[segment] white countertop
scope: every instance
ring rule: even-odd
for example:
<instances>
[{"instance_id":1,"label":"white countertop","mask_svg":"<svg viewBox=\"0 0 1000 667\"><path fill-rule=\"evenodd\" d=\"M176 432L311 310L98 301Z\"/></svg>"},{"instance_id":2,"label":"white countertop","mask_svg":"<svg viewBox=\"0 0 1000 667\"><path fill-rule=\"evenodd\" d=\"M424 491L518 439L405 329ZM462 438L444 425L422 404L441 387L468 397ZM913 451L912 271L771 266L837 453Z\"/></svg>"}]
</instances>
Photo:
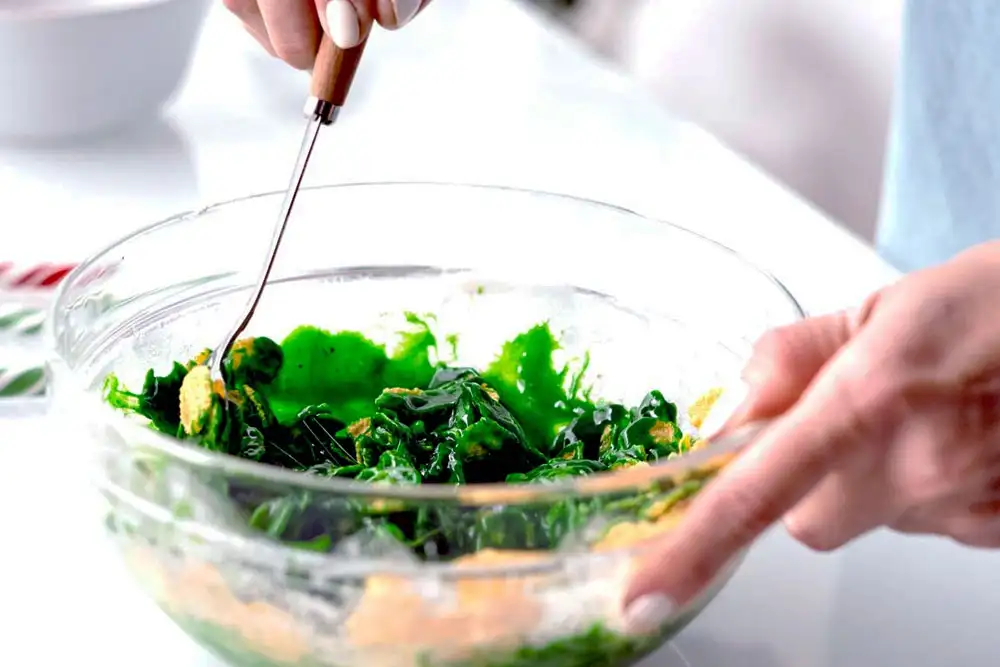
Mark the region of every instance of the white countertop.
<instances>
[{"instance_id":1,"label":"white countertop","mask_svg":"<svg viewBox=\"0 0 1000 667\"><path fill-rule=\"evenodd\" d=\"M725 242L775 272L812 313L850 305L896 276L867 248L697 129L670 118L628 83L508 0L450 0L439 3L401 34L376 34L342 121L323 136L308 179L312 182L419 179L490 182L585 195L679 222ZM221 10L211 14L191 76L165 120L147 120L123 137L67 148L39 150L0 149L0 191L6 211L2 260L75 260L141 224L215 200L285 187L302 128L300 113L305 77L264 56ZM833 555L813 555L776 530L759 544L729 588L675 643L691 667L864 667L992 664L1000 606L1000 569L996 555L966 550L943 542L877 534ZM59 435L58 425L30 419L0 420L0 499L14 523L7 523L5 565L0 571L0 612L11 618L0 632L0 664L38 665L90 661L110 667L206 667L218 665L127 587L65 507L73 491L71 481L42 488L18 473L25 445ZM645 663L648 667L685 665L674 652L665 651ZM22 515L51 511L51 523L28 522Z\"/></svg>"}]
</instances>

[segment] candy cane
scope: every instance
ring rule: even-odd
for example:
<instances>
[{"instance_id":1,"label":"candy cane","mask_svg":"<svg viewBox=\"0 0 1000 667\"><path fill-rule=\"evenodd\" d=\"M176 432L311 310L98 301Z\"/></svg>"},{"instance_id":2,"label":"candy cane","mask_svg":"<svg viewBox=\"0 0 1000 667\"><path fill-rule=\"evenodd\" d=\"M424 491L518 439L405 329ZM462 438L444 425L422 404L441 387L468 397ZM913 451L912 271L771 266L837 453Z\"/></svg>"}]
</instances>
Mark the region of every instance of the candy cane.
<instances>
[{"instance_id":1,"label":"candy cane","mask_svg":"<svg viewBox=\"0 0 1000 667\"><path fill-rule=\"evenodd\" d=\"M0 333L9 333L20 336L34 336L41 333L45 319L45 312L40 309L14 304L0 304Z\"/></svg>"},{"instance_id":2,"label":"candy cane","mask_svg":"<svg viewBox=\"0 0 1000 667\"><path fill-rule=\"evenodd\" d=\"M55 287L76 266L72 264L41 264L29 267L21 268L9 262L0 263L0 290L37 289L47 290Z\"/></svg>"},{"instance_id":3,"label":"candy cane","mask_svg":"<svg viewBox=\"0 0 1000 667\"><path fill-rule=\"evenodd\" d=\"M0 399L24 397L37 397L45 394L46 384L46 376L45 369L41 367L32 367L21 369L14 369L0 368Z\"/></svg>"}]
</instances>

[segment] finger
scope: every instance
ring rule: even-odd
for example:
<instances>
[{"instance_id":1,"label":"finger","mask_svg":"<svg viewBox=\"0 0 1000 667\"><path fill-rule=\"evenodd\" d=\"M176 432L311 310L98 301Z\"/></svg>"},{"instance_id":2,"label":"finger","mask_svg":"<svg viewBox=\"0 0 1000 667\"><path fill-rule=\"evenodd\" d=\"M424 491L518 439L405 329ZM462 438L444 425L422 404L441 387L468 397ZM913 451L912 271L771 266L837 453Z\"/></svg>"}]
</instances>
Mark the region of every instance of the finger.
<instances>
[{"instance_id":1,"label":"finger","mask_svg":"<svg viewBox=\"0 0 1000 667\"><path fill-rule=\"evenodd\" d=\"M274 52L267 35L267 31L264 22L257 0L223 0L224 6L232 13L241 20L246 30L270 53L274 56Z\"/></svg>"},{"instance_id":2,"label":"finger","mask_svg":"<svg viewBox=\"0 0 1000 667\"><path fill-rule=\"evenodd\" d=\"M956 542L965 546L977 549L1000 549L1000 523L987 529L977 530L975 534L965 538L951 538Z\"/></svg>"},{"instance_id":3,"label":"finger","mask_svg":"<svg viewBox=\"0 0 1000 667\"><path fill-rule=\"evenodd\" d=\"M856 407L843 401L843 381L835 374L824 374L793 408L764 431L755 443L700 494L676 529L645 561L629 587L625 600L627 622L635 629L644 630L664 619L651 618L689 602L709 584L731 559L792 508L818 483L840 458L853 456L852 444L862 439L864 422L859 419Z\"/></svg>"},{"instance_id":4,"label":"finger","mask_svg":"<svg viewBox=\"0 0 1000 667\"><path fill-rule=\"evenodd\" d=\"M320 25L312 0L260 0L259 6L268 38L277 56L297 69L309 69L313 64L319 43Z\"/></svg>"},{"instance_id":5,"label":"finger","mask_svg":"<svg viewBox=\"0 0 1000 667\"><path fill-rule=\"evenodd\" d=\"M373 21L369 0L315 0L317 11L321 19L322 28L336 45L343 49L353 48L361 43L368 37Z\"/></svg>"},{"instance_id":6,"label":"finger","mask_svg":"<svg viewBox=\"0 0 1000 667\"><path fill-rule=\"evenodd\" d=\"M1000 478L994 478L987 486L986 490L977 500L970 504L968 509L970 514L974 516L985 517L993 517L1000 516Z\"/></svg>"},{"instance_id":7,"label":"finger","mask_svg":"<svg viewBox=\"0 0 1000 667\"><path fill-rule=\"evenodd\" d=\"M981 517L988 517L1000 515L1000 497L992 500L976 502L969 507L970 514Z\"/></svg>"},{"instance_id":8,"label":"finger","mask_svg":"<svg viewBox=\"0 0 1000 667\"><path fill-rule=\"evenodd\" d=\"M244 28L249 35L254 38L267 53L273 57L278 57L265 33L260 33L254 28L247 24L243 24Z\"/></svg>"},{"instance_id":9,"label":"finger","mask_svg":"<svg viewBox=\"0 0 1000 667\"><path fill-rule=\"evenodd\" d=\"M852 469L836 471L825 476L813 490L788 513L783 518L783 523L792 537L810 549L823 552L838 549L859 536L896 519L898 513L884 487L884 478L876 466L871 466L869 475L852 467ZM856 451L875 448L858 443Z\"/></svg>"},{"instance_id":10,"label":"finger","mask_svg":"<svg viewBox=\"0 0 1000 667\"><path fill-rule=\"evenodd\" d=\"M953 501L947 502L942 505L921 505L908 508L892 521L887 523L888 527L897 532L914 535L946 535L945 525L949 516L953 516L969 504L968 500L962 501L960 497Z\"/></svg>"},{"instance_id":11,"label":"finger","mask_svg":"<svg viewBox=\"0 0 1000 667\"><path fill-rule=\"evenodd\" d=\"M425 7L429 4L430 0L374 0L372 6L374 19L383 27L390 30L401 28L408 23Z\"/></svg>"},{"instance_id":12,"label":"finger","mask_svg":"<svg viewBox=\"0 0 1000 667\"><path fill-rule=\"evenodd\" d=\"M777 416L790 408L829 360L850 338L854 329L850 316L842 311L833 314L807 319L795 324L772 330L760 338L743 373L744 378L749 385L748 397L727 421L722 430L728 431L748 422Z\"/></svg>"},{"instance_id":13,"label":"finger","mask_svg":"<svg viewBox=\"0 0 1000 667\"><path fill-rule=\"evenodd\" d=\"M887 524L889 528L897 532L910 535L944 535L940 529L932 529L931 524L923 514L919 512L907 512L892 522Z\"/></svg>"},{"instance_id":14,"label":"finger","mask_svg":"<svg viewBox=\"0 0 1000 667\"><path fill-rule=\"evenodd\" d=\"M1000 548L1000 514L995 514L991 516L968 516L956 518L946 528L946 534L957 542L964 545L977 548Z\"/></svg>"},{"instance_id":15,"label":"finger","mask_svg":"<svg viewBox=\"0 0 1000 667\"><path fill-rule=\"evenodd\" d=\"M932 505L923 505L911 507L890 524L891 528L903 533L949 535L957 534L966 535L974 533L982 521L1000 518L1000 478L995 478L984 485L971 490L958 491L952 496Z\"/></svg>"}]
</instances>

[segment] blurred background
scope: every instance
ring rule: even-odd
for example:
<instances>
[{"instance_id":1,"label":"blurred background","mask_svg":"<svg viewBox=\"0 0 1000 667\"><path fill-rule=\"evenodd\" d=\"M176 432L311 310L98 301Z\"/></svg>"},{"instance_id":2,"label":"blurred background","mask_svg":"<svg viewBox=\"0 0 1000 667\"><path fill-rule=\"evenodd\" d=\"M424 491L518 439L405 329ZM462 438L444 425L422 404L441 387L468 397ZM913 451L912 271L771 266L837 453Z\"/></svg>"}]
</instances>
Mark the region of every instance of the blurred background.
<instances>
[{"instance_id":1,"label":"blurred background","mask_svg":"<svg viewBox=\"0 0 1000 667\"><path fill-rule=\"evenodd\" d=\"M883 164L899 38L902 0L525 0L542 8L592 49L626 69L676 115L696 123L863 238L871 241L879 207Z\"/></svg>"},{"instance_id":2,"label":"blurred background","mask_svg":"<svg viewBox=\"0 0 1000 667\"><path fill-rule=\"evenodd\" d=\"M646 94L674 116L693 122L864 240L871 240L878 212L903 0L519 0L537 10L531 13L569 34L593 54L640 83ZM189 99L195 98L187 73L201 20L208 6L223 14L222 0L0 0L0 88L19 91L0 108L0 131L8 138L95 134L127 118L151 117L183 83ZM203 44L195 78L209 79L207 61L223 69L221 36L211 37L214 54ZM56 163L53 154L35 152L12 161L6 144L0 162L23 173L26 162ZM291 81L278 62L261 65L258 59L248 61L260 77ZM406 33L426 51L434 37L432 26ZM74 103L74 113L67 116L47 93L57 89ZM462 21L464 2L449 8L455 21ZM297 112L300 88L287 90ZM276 104L277 91L270 91L260 103ZM405 40L397 39L383 48L404 48ZM196 96L207 109L210 98L202 91ZM138 133L145 142L157 132ZM447 13L438 8L438 21Z\"/></svg>"},{"instance_id":3,"label":"blurred background","mask_svg":"<svg viewBox=\"0 0 1000 667\"><path fill-rule=\"evenodd\" d=\"M870 243L878 215L903 0L438 0L424 19L380 44L352 95L352 109L332 139L336 147L317 151L309 174L319 182L423 178L500 183L587 195L688 224L734 247L759 247L771 262L802 262L810 273L817 268L795 252L794 233L815 244L821 235L801 200ZM0 110L0 186L9 222L0 259L0 343L13 334L20 350L39 338L41 310L68 266L139 225L212 201L284 187L299 138L306 76L267 55L218 0L0 0L0 89L9 92ZM786 248L773 257L755 222L792 222L782 235ZM8 362L0 354L0 399L7 365L22 361L20 351ZM407 109L408 123L399 123L400 108Z\"/></svg>"}]
</instances>

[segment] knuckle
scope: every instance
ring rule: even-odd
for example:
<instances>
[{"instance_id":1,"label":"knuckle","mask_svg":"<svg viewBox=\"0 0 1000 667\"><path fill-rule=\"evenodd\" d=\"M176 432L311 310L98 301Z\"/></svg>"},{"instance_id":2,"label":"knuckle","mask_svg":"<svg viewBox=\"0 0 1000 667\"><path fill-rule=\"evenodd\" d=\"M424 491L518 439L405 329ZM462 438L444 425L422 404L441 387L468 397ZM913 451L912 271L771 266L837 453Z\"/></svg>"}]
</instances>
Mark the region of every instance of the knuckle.
<instances>
[{"instance_id":1,"label":"knuckle","mask_svg":"<svg viewBox=\"0 0 1000 667\"><path fill-rule=\"evenodd\" d=\"M836 391L840 397L845 436L859 442L880 443L887 446L910 412L911 407L902 378L895 374L884 372L866 372L864 368L871 368L862 357L856 360L857 371L842 374Z\"/></svg>"},{"instance_id":2,"label":"knuckle","mask_svg":"<svg viewBox=\"0 0 1000 667\"><path fill-rule=\"evenodd\" d=\"M719 557L710 553L706 553L693 560L687 571L686 577L699 588L711 582L717 575L724 564Z\"/></svg>"},{"instance_id":3,"label":"knuckle","mask_svg":"<svg viewBox=\"0 0 1000 667\"><path fill-rule=\"evenodd\" d=\"M964 295L953 291L932 290L928 291L918 305L913 309L907 328L913 334L902 336L892 342L895 348L894 353L901 361L914 368L932 368L942 365L954 352L954 330L956 323L967 319L965 299Z\"/></svg>"},{"instance_id":4,"label":"knuckle","mask_svg":"<svg viewBox=\"0 0 1000 667\"><path fill-rule=\"evenodd\" d=\"M257 4L256 0L222 0L223 6L230 12L238 17L243 18L250 16L257 12Z\"/></svg>"},{"instance_id":5,"label":"knuckle","mask_svg":"<svg viewBox=\"0 0 1000 667\"><path fill-rule=\"evenodd\" d=\"M796 516L792 515L785 518L784 523L787 532L798 542L812 551L824 553L835 550L841 545L830 532L812 522L800 520Z\"/></svg>"},{"instance_id":6,"label":"knuckle","mask_svg":"<svg viewBox=\"0 0 1000 667\"><path fill-rule=\"evenodd\" d=\"M937 505L955 494L956 482L954 475L940 464L939 459L918 453L896 470L896 478L891 480L900 502L906 506L917 507Z\"/></svg>"},{"instance_id":7,"label":"knuckle","mask_svg":"<svg viewBox=\"0 0 1000 667\"><path fill-rule=\"evenodd\" d=\"M791 361L790 347L789 342L793 336L792 330L793 324L767 331L758 338L753 347L752 356L755 361L765 360L770 364L782 366Z\"/></svg>"},{"instance_id":8,"label":"knuckle","mask_svg":"<svg viewBox=\"0 0 1000 667\"><path fill-rule=\"evenodd\" d=\"M373 18L379 25L388 30L396 30L399 26L398 17L393 3L374 2L370 10Z\"/></svg>"},{"instance_id":9,"label":"knuckle","mask_svg":"<svg viewBox=\"0 0 1000 667\"><path fill-rule=\"evenodd\" d=\"M993 517L1000 518L1000 499L995 498L993 499L978 501L970 505L969 510L971 515L979 517Z\"/></svg>"},{"instance_id":10,"label":"knuckle","mask_svg":"<svg viewBox=\"0 0 1000 667\"><path fill-rule=\"evenodd\" d=\"M954 541L966 546L977 548L995 548L1000 547L1000 522L995 519L974 519L963 517L947 523L943 532Z\"/></svg>"},{"instance_id":11,"label":"knuckle","mask_svg":"<svg viewBox=\"0 0 1000 667\"><path fill-rule=\"evenodd\" d=\"M926 291L918 306L918 320L933 323L943 320L953 322L962 315L968 301L968 295L962 290L958 290L948 284Z\"/></svg>"},{"instance_id":12,"label":"knuckle","mask_svg":"<svg viewBox=\"0 0 1000 667\"><path fill-rule=\"evenodd\" d=\"M900 533L912 535L923 535L935 532L929 529L919 512L912 508L903 512L894 520L886 525L891 529Z\"/></svg>"},{"instance_id":13,"label":"knuckle","mask_svg":"<svg viewBox=\"0 0 1000 667\"><path fill-rule=\"evenodd\" d=\"M885 288L869 295L862 304L853 314L849 321L852 332L858 332L870 319L886 294L892 288Z\"/></svg>"},{"instance_id":14,"label":"knuckle","mask_svg":"<svg viewBox=\"0 0 1000 667\"><path fill-rule=\"evenodd\" d=\"M301 40L273 37L271 42L275 53L278 57L294 67L301 69L307 68L311 65L314 55Z\"/></svg>"},{"instance_id":15,"label":"knuckle","mask_svg":"<svg viewBox=\"0 0 1000 667\"><path fill-rule=\"evenodd\" d=\"M981 549L996 549L1000 548L1000 530L992 533L979 534L973 538L966 540L955 540L967 547Z\"/></svg>"},{"instance_id":16,"label":"knuckle","mask_svg":"<svg viewBox=\"0 0 1000 667\"><path fill-rule=\"evenodd\" d=\"M716 502L720 509L719 516L722 517L718 526L734 548L741 546L752 540L779 519L779 512L774 503L765 496L754 494L751 489L741 484L729 484L717 490Z\"/></svg>"},{"instance_id":17,"label":"knuckle","mask_svg":"<svg viewBox=\"0 0 1000 667\"><path fill-rule=\"evenodd\" d=\"M1000 377L992 376L968 383L963 387L958 396L955 417L956 437L964 439L989 440L997 442L1000 431Z\"/></svg>"},{"instance_id":18,"label":"knuckle","mask_svg":"<svg viewBox=\"0 0 1000 667\"><path fill-rule=\"evenodd\" d=\"M957 396L944 387L928 393L925 397L902 397L909 418L897 420L906 424L905 430L899 433L897 448L902 452L895 470L897 483L905 501L912 504L924 504L987 486L995 476L1000 460L1000 397L993 388Z\"/></svg>"}]
</instances>

